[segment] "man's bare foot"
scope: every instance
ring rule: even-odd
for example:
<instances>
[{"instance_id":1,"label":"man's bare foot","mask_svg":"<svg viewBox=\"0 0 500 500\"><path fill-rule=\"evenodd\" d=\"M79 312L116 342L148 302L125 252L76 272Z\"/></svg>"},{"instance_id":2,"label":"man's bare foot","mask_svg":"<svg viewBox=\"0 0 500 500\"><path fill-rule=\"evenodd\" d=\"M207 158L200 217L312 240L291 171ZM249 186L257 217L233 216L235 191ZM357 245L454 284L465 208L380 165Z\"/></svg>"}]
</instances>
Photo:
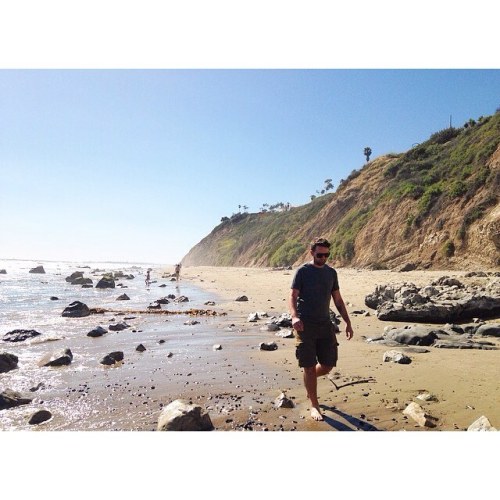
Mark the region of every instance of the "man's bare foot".
<instances>
[{"instance_id":1,"label":"man's bare foot","mask_svg":"<svg viewBox=\"0 0 500 500\"><path fill-rule=\"evenodd\" d=\"M311 409L311 416L314 420L319 421L323 421L323 417L319 409L314 407L312 408Z\"/></svg>"}]
</instances>

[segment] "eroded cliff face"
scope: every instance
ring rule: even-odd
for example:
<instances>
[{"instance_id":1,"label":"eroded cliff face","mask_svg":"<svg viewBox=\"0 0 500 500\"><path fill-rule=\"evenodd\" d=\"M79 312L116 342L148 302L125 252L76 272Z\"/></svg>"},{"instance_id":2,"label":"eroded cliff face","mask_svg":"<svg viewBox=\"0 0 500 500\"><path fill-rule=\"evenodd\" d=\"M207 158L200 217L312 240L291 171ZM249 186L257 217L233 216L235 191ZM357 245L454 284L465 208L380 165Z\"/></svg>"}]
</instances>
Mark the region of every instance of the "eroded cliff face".
<instances>
[{"instance_id":1,"label":"eroded cliff face","mask_svg":"<svg viewBox=\"0 0 500 500\"><path fill-rule=\"evenodd\" d=\"M462 179L451 176L440 180L441 193L422 216L422 197L396 195L388 187L387 169L402 156L393 155L380 157L367 164L355 177L343 183L334 194L325 195L324 200L294 208L285 213L246 214L239 219L219 225L183 258L184 265L257 266L269 267L277 264L276 260L280 247L293 237L298 249L283 265L297 265L309 259L307 244L313 238L321 235L332 241L332 261L334 265L394 269L410 264L419 269L499 270L500 264L500 131L495 149L480 167L486 169L487 175L483 184L476 182L474 190L459 196L448 195L448 188Z\"/></svg>"}]
</instances>

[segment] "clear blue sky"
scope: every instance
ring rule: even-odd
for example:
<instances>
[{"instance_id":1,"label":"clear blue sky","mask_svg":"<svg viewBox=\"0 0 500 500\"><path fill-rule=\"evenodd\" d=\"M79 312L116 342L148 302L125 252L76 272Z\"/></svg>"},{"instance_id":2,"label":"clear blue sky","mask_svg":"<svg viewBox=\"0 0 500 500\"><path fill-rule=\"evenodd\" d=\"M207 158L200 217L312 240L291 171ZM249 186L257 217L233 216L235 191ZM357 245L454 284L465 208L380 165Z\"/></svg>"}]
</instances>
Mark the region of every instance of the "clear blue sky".
<instances>
[{"instance_id":1,"label":"clear blue sky","mask_svg":"<svg viewBox=\"0 0 500 500\"><path fill-rule=\"evenodd\" d=\"M289 202L293 205L305 204L329 177L335 185L364 164L363 147L372 147L372 159L387 152L402 152L450 124L461 125L468 119L491 114L500 106L500 72L499 68L497 20L487 0L475 0L474 9L451 1L411 3L359 0L343 3L320 0L300 1L188 0L181 2L150 0L121 2L88 0L84 6L64 0L26 0L2 5L0 21L0 133L0 258L143 261L173 264L241 204L256 212L264 203Z\"/></svg>"},{"instance_id":2,"label":"clear blue sky","mask_svg":"<svg viewBox=\"0 0 500 500\"><path fill-rule=\"evenodd\" d=\"M3 187L0 203L0 258L152 261L167 264L176 262L226 216L238 211L238 205L247 205L252 213L266 203L289 202L293 205L305 204L328 177L333 179L334 186L364 164L363 147L371 146L373 158L391 152L402 152L450 124L461 126L467 119L493 114L500 105L500 70L397 70L287 70L281 69L165 70L14 70L0 69L0 166Z\"/></svg>"}]
</instances>

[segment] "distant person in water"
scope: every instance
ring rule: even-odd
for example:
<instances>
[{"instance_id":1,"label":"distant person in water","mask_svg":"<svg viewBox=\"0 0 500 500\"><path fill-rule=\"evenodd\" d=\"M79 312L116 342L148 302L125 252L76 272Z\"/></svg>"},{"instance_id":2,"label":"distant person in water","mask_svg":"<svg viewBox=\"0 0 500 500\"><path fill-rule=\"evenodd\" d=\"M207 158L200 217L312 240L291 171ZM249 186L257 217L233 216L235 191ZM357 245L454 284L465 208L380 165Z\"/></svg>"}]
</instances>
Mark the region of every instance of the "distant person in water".
<instances>
[{"instance_id":1,"label":"distant person in water","mask_svg":"<svg viewBox=\"0 0 500 500\"><path fill-rule=\"evenodd\" d=\"M146 275L145 282L146 286L149 286L150 282L150 271L148 268Z\"/></svg>"},{"instance_id":2,"label":"distant person in water","mask_svg":"<svg viewBox=\"0 0 500 500\"><path fill-rule=\"evenodd\" d=\"M304 383L311 406L311 417L315 420L319 421L323 420L317 396L317 378L327 374L336 366L338 355L338 345L336 337L337 328L330 318L330 302L332 298L339 312L346 324L346 336L349 341L353 337L353 331L348 313L339 290L338 278L336 270L325 263L330 255L330 244L325 238L318 238L311 243L310 252L313 260L302 265L296 272L292 282L289 303L289 307L292 318L292 325L296 333L296 356L299 365L303 370Z\"/></svg>"},{"instance_id":3,"label":"distant person in water","mask_svg":"<svg viewBox=\"0 0 500 500\"><path fill-rule=\"evenodd\" d=\"M176 281L179 281L180 277L181 264L179 263L175 265L175 273Z\"/></svg>"}]
</instances>

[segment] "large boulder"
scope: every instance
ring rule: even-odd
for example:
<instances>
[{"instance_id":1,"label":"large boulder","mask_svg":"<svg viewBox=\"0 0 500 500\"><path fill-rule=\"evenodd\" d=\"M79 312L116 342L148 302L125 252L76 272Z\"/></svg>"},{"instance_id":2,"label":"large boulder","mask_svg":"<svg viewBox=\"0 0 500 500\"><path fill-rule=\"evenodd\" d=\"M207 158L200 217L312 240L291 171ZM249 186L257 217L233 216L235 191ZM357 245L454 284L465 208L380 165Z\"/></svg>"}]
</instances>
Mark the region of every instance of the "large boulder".
<instances>
[{"instance_id":1,"label":"large boulder","mask_svg":"<svg viewBox=\"0 0 500 500\"><path fill-rule=\"evenodd\" d=\"M5 334L2 341L9 342L21 342L28 339L41 335L41 333L35 330L15 329Z\"/></svg>"},{"instance_id":2,"label":"large boulder","mask_svg":"<svg viewBox=\"0 0 500 500\"><path fill-rule=\"evenodd\" d=\"M476 285L466 286L456 279L446 277L442 277L429 286L419 287L411 283L378 285L373 293L365 296L365 304L369 307L377 310L378 319L386 321L407 321L425 323L445 323L460 322L475 318L500 317L500 282L492 281L487 287Z\"/></svg>"},{"instance_id":3,"label":"large boulder","mask_svg":"<svg viewBox=\"0 0 500 500\"><path fill-rule=\"evenodd\" d=\"M30 403L33 400L29 398L24 398L20 392L14 391L10 389L6 389L0 393L0 410L2 410Z\"/></svg>"},{"instance_id":4,"label":"large boulder","mask_svg":"<svg viewBox=\"0 0 500 500\"><path fill-rule=\"evenodd\" d=\"M5 373L12 370L17 368L18 361L18 357L16 355L3 352L5 353L0 353L0 373Z\"/></svg>"},{"instance_id":5,"label":"large boulder","mask_svg":"<svg viewBox=\"0 0 500 500\"><path fill-rule=\"evenodd\" d=\"M157 431L207 431L215 429L208 413L204 412L201 406L191 404L187 401L179 399L172 402L163 409L158 420Z\"/></svg>"},{"instance_id":6,"label":"large boulder","mask_svg":"<svg viewBox=\"0 0 500 500\"><path fill-rule=\"evenodd\" d=\"M62 314L63 317L69 317L73 318L80 317L85 317L90 315L90 311L87 305L79 301L74 301L65 308Z\"/></svg>"}]
</instances>

